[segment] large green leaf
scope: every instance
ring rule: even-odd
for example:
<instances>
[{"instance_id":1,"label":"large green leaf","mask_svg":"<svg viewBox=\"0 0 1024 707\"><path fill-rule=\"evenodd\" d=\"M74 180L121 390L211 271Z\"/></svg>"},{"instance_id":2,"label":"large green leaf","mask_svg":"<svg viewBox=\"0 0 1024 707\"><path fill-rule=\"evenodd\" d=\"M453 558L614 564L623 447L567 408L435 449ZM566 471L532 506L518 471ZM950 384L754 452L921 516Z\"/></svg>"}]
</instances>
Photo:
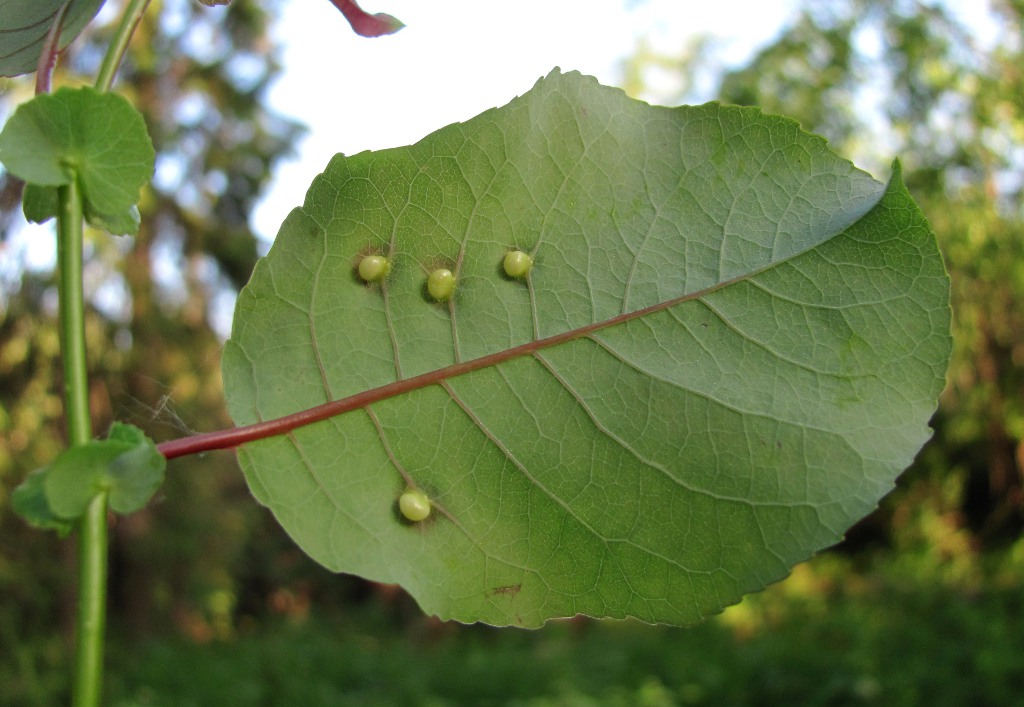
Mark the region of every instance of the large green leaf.
<instances>
[{"instance_id":1,"label":"large green leaf","mask_svg":"<svg viewBox=\"0 0 1024 707\"><path fill-rule=\"evenodd\" d=\"M35 71L44 42L61 8L67 0L0 0L0 76L11 77ZM72 0L64 19L59 46L63 49L74 39L95 15L105 0Z\"/></svg>"},{"instance_id":2,"label":"large green leaf","mask_svg":"<svg viewBox=\"0 0 1024 707\"><path fill-rule=\"evenodd\" d=\"M928 225L895 172L888 188L839 158L790 120L732 106L653 108L582 76L554 73L508 105L439 131L410 147L336 158L314 182L301 209L293 211L239 299L223 365L230 410L242 425L354 395L345 413L239 449L250 487L307 553L330 568L405 586L428 612L459 620L537 626L550 617L580 614L689 624L784 576L792 565L840 539L846 528L873 508L926 439L950 351L947 276ZM436 510L421 524L402 520L395 500L411 485L428 493ZM457 274L453 300L436 304L423 291L427 272L442 265ZM361 253L387 254L393 265L384 284L364 284L354 272ZM536 263L526 281L504 276L502 258L514 246L531 253Z\"/></svg>"}]
</instances>

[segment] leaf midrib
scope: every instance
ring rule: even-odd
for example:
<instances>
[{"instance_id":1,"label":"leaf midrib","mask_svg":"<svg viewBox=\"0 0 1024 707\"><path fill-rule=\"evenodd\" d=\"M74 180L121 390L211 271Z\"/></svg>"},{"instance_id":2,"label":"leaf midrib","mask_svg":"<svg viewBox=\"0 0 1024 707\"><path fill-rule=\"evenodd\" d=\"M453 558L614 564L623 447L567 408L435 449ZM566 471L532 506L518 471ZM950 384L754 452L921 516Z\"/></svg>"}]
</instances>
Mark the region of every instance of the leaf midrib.
<instances>
[{"instance_id":1,"label":"leaf midrib","mask_svg":"<svg viewBox=\"0 0 1024 707\"><path fill-rule=\"evenodd\" d=\"M782 259L771 261L760 267L701 289L603 320L528 342L467 361L461 361L408 378L402 379L277 418L225 430L201 434L159 444L158 448L167 459L208 450L233 448L251 442L280 435L400 395L422 389L438 383L573 341L607 329L669 309L677 305L702 298L739 282L750 280L762 273L797 258L846 231L852 222L835 232ZM886 187L879 190L874 203L862 212L858 220L864 218L880 204L888 191ZM894 176L899 172L894 168Z\"/></svg>"},{"instance_id":2,"label":"leaf midrib","mask_svg":"<svg viewBox=\"0 0 1024 707\"><path fill-rule=\"evenodd\" d=\"M668 309L685 302L699 299L731 285L752 278L803 253L794 253L790 258L770 263L761 268L699 290L601 321L528 342L467 361L455 363L408 378L399 380L277 418L242 426L229 430L201 434L160 444L159 449L167 459L212 449L225 449L266 438L282 435L298 428L319 422L400 395L422 389L450 379L493 366L582 338L603 330Z\"/></svg>"}]
</instances>

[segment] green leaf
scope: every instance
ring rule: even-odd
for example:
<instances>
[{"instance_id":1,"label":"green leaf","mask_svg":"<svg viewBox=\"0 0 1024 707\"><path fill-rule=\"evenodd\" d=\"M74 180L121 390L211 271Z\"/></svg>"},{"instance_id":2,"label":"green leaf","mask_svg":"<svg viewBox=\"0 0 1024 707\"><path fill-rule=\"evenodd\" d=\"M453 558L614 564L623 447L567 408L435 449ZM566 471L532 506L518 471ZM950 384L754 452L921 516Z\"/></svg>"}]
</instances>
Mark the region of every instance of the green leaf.
<instances>
[{"instance_id":1,"label":"green leaf","mask_svg":"<svg viewBox=\"0 0 1024 707\"><path fill-rule=\"evenodd\" d=\"M10 172L31 184L49 188L64 185L77 177L83 190L87 212L95 216L128 214L139 198L139 190L151 178L154 162L154 151L142 117L124 97L85 87L77 89L63 88L52 94L42 94L19 106L0 134L0 159ZM42 196L36 195L32 204L31 217L44 217L52 208Z\"/></svg>"},{"instance_id":2,"label":"green leaf","mask_svg":"<svg viewBox=\"0 0 1024 707\"><path fill-rule=\"evenodd\" d=\"M23 210L27 220L34 223L43 223L55 217L59 208L57 188L32 184L26 184L23 194ZM133 235L137 234L141 219L137 206L133 205L121 214L109 216L95 213L87 207L85 216L90 225L105 230L114 235Z\"/></svg>"},{"instance_id":3,"label":"green leaf","mask_svg":"<svg viewBox=\"0 0 1024 707\"><path fill-rule=\"evenodd\" d=\"M57 517L68 520L75 520L83 514L92 498L108 489L107 468L125 449L124 445L112 444L107 440L94 440L87 444L73 447L61 453L46 469L43 486L50 509Z\"/></svg>"},{"instance_id":4,"label":"green leaf","mask_svg":"<svg viewBox=\"0 0 1024 707\"><path fill-rule=\"evenodd\" d=\"M97 440L65 450L48 466L33 472L15 491L15 510L33 525L66 531L85 511L92 498L99 493L107 491L111 508L118 513L127 514L143 508L163 481L166 461L153 442L138 429L130 425L115 423L107 440Z\"/></svg>"},{"instance_id":5,"label":"green leaf","mask_svg":"<svg viewBox=\"0 0 1024 707\"><path fill-rule=\"evenodd\" d=\"M85 215L87 222L94 227L102 229L113 235L137 235L141 220L141 216L137 206L133 205L126 210L117 214L103 214L95 213L87 208Z\"/></svg>"},{"instance_id":6,"label":"green leaf","mask_svg":"<svg viewBox=\"0 0 1024 707\"><path fill-rule=\"evenodd\" d=\"M56 217L59 207L57 187L42 186L35 184L26 184L23 191L22 201L24 215L29 222L41 224Z\"/></svg>"},{"instance_id":7,"label":"green leaf","mask_svg":"<svg viewBox=\"0 0 1024 707\"><path fill-rule=\"evenodd\" d=\"M62 536L66 536L73 528L73 523L56 515L51 508L45 492L44 483L48 470L48 466L34 471L14 490L12 497L12 505L16 513L34 527L55 530Z\"/></svg>"},{"instance_id":8,"label":"green leaf","mask_svg":"<svg viewBox=\"0 0 1024 707\"><path fill-rule=\"evenodd\" d=\"M287 221L239 299L222 366L230 410L239 425L267 420L339 399L344 413L240 448L239 457L251 488L307 553L331 569L403 585L429 613L465 621L537 626L552 617L582 614L690 624L785 576L791 566L839 540L850 525L873 509L926 440L950 353L949 283L932 234L895 170L888 188L829 151L823 139L802 132L794 121L735 106L651 107L577 74L553 73L511 104L438 131L411 147L334 158ZM421 523L403 522L396 501L407 488L422 489L434 511ZM451 301L436 303L426 293L427 274L438 268L450 268L459 282ZM365 252L383 253L392 265L385 281L367 284L354 271ZM530 255L534 263L524 280L506 276L502 260L512 248Z\"/></svg>"},{"instance_id":9,"label":"green leaf","mask_svg":"<svg viewBox=\"0 0 1024 707\"><path fill-rule=\"evenodd\" d=\"M35 71L46 36L65 0L0 0L0 72L0 76L12 77ZM64 19L60 43L61 50L73 41L95 15L105 0L72 0Z\"/></svg>"},{"instance_id":10,"label":"green leaf","mask_svg":"<svg viewBox=\"0 0 1024 707\"><path fill-rule=\"evenodd\" d=\"M115 423L110 434L110 441L124 446L125 450L112 460L107 470L109 482L109 500L111 509L120 514L128 514L140 509L146 505L163 482L166 460L156 447L155 443L144 435L142 431L131 425Z\"/></svg>"}]
</instances>

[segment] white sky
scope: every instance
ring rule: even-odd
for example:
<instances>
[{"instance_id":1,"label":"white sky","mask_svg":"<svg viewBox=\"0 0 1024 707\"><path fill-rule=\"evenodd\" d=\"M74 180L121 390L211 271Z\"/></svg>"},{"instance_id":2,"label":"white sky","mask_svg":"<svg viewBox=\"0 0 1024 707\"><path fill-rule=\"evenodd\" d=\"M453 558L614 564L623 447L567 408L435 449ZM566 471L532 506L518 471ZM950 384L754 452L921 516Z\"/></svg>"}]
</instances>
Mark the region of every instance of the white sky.
<instances>
[{"instance_id":1,"label":"white sky","mask_svg":"<svg viewBox=\"0 0 1024 707\"><path fill-rule=\"evenodd\" d=\"M679 53L694 37L706 33L720 40L715 55L740 64L793 18L797 0L717 0L708 3L685 0L520 0L514 3L479 0L362 0L367 12L389 12L408 25L395 35L374 39L356 37L330 0L287 0L272 33L280 44L283 69L268 96L271 107L306 124L311 130L298 144L296 157L281 162L251 220L255 232L270 243L288 212L301 203L312 180L338 151L348 154L408 144L451 122L466 120L491 107L502 105L524 92L557 65L564 71L578 70L612 86L621 83L623 62L634 52L641 38L665 53ZM23 268L46 270L54 264L52 225L20 228L0 250L0 277L14 276ZM984 39L994 37L995 27L986 23L988 4L970 0L945 0Z\"/></svg>"},{"instance_id":2,"label":"white sky","mask_svg":"<svg viewBox=\"0 0 1024 707\"><path fill-rule=\"evenodd\" d=\"M362 0L361 5L367 12L389 12L407 25L395 35L371 39L356 36L330 0L287 0L272 34L281 47L282 70L268 95L270 107L307 125L310 132L297 144L295 157L282 162L250 220L255 231L265 242L271 242L289 210L301 204L308 186L336 152L351 153L410 144L445 125L470 118L491 107L503 105L524 92L556 66L593 75L608 86L620 84L622 63L633 53L641 37L670 54L679 51L697 34L710 33L728 41L738 62L772 38L792 15L796 0L718 0L712 3L681 0L520 0L515 3L474 0ZM23 267L34 270L51 269L55 258L51 224L28 225L18 230L0 250L0 273L11 277Z\"/></svg>"},{"instance_id":3,"label":"white sky","mask_svg":"<svg viewBox=\"0 0 1024 707\"><path fill-rule=\"evenodd\" d=\"M373 39L357 38L329 0L290 0L273 35L284 44L283 71L270 92L270 106L307 124L311 131L298 146L298 158L282 164L251 221L258 235L271 240L289 210L300 205L311 181L338 151L346 154L409 144L445 125L467 119L522 94L555 66L592 75L607 85L619 85L622 62L633 53L641 36L667 52L680 51L696 34L709 33L728 40L738 61L772 38L792 16L794 0L717 0L709 3L684 0L523 0L513 3L476 0L366 0L360 4L367 12L389 12L407 25L395 35Z\"/></svg>"},{"instance_id":4,"label":"white sky","mask_svg":"<svg viewBox=\"0 0 1024 707\"><path fill-rule=\"evenodd\" d=\"M338 151L348 154L409 144L447 124L468 119L489 108L502 105L526 91L555 66L592 75L607 85L621 84L623 63L643 39L658 50L670 54L681 52L698 34L717 38L716 57L741 64L792 20L798 0L721 0L698 2L687 0L520 0L514 3L479 0L362 0L367 12L389 12L408 25L395 35L374 39L356 37L330 0L286 0L272 35L281 46L282 71L268 95L271 107L306 124L311 130L296 146L297 156L281 163L250 221L263 242L270 243L289 210L300 205L312 180ZM23 268L43 271L53 267L55 252L52 224L19 228L0 249L0 279L16 278ZM970 0L944 0L982 39L995 37L994 25L986 24L988 4Z\"/></svg>"},{"instance_id":5,"label":"white sky","mask_svg":"<svg viewBox=\"0 0 1024 707\"><path fill-rule=\"evenodd\" d=\"M489 108L506 104L556 67L596 76L605 85L620 85L624 60L633 54L641 37L666 54L680 52L698 34L712 34L725 42L726 57L739 63L772 38L792 16L797 0L718 0L710 3L685 0L520 0L514 3L479 0L363 0L360 4L367 12L386 12L400 18L407 26L395 35L373 39L357 37L330 0L286 0L272 34L281 47L282 70L268 95L270 107L309 126L309 131L296 147L297 156L281 163L250 220L256 234L269 245L288 212L302 203L309 185L338 151L348 154L409 144L450 123L467 120ZM55 266L53 223L19 227L0 249L0 279L17 279L24 268L43 272ZM232 302L218 302L213 309L224 312L217 324L227 334ZM106 301L113 310L124 305L123 288L113 287ZM6 304L0 293L0 312Z\"/></svg>"}]
</instances>

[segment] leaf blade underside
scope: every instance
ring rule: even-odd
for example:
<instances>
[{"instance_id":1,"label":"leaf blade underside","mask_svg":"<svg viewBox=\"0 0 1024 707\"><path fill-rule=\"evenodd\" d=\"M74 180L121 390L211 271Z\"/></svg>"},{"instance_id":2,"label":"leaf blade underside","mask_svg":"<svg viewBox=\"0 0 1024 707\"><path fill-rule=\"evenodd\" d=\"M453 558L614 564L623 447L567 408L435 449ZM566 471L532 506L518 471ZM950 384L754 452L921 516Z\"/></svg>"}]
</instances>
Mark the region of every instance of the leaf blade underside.
<instances>
[{"instance_id":1,"label":"leaf blade underside","mask_svg":"<svg viewBox=\"0 0 1024 707\"><path fill-rule=\"evenodd\" d=\"M785 575L792 565L840 539L846 528L874 507L926 439L949 353L948 280L929 228L896 174L887 189L789 121L748 109L712 105L672 109L649 107L577 74L553 73L509 105L439 131L410 147L334 159L283 225L277 241L240 297L224 360L225 386L235 423L249 424L423 375L424 385L273 439L248 444L238 453L251 488L307 553L330 568L404 586L430 614L467 621L536 626L557 615L633 616L649 622L692 623ZM440 511L420 525L400 522L394 502L409 484L424 489ZM455 271L459 285L450 304L433 303L424 293L425 274L439 266ZM384 285L365 285L354 274L358 258L369 252L387 255L393 267ZM531 254L536 264L525 282L502 275L502 257L513 247Z\"/></svg>"},{"instance_id":2,"label":"leaf blade underside","mask_svg":"<svg viewBox=\"0 0 1024 707\"><path fill-rule=\"evenodd\" d=\"M35 71L48 32L66 0L0 0L0 16L2 23L0 34L0 76L11 77ZM105 0L73 0L65 13L59 46L62 50L72 42L97 13Z\"/></svg>"}]
</instances>

